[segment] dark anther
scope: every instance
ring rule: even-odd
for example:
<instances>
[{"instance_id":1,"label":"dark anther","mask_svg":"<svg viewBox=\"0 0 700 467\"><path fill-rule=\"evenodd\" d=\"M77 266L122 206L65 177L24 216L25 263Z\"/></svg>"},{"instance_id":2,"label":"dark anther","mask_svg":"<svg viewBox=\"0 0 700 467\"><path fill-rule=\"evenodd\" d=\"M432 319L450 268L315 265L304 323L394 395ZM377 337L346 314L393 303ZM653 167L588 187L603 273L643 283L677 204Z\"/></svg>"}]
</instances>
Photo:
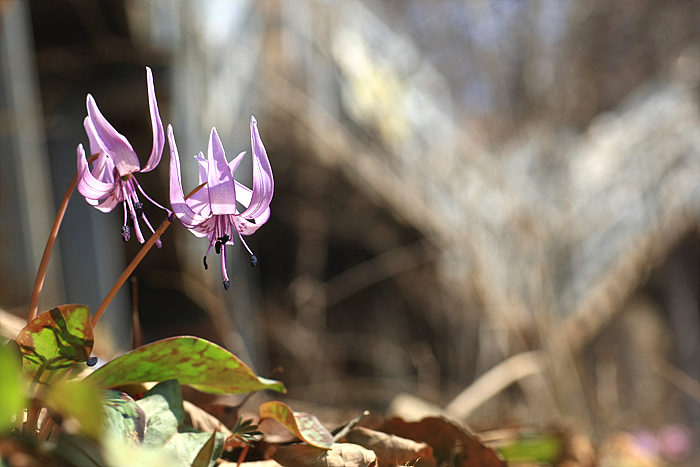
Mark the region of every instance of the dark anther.
<instances>
[{"instance_id":1,"label":"dark anther","mask_svg":"<svg viewBox=\"0 0 700 467\"><path fill-rule=\"evenodd\" d=\"M130 227L126 225L122 226L122 233L123 241L126 242L130 239Z\"/></svg>"},{"instance_id":2,"label":"dark anther","mask_svg":"<svg viewBox=\"0 0 700 467\"><path fill-rule=\"evenodd\" d=\"M160 238L158 238L155 242L155 246L158 248L162 248L162 242Z\"/></svg>"},{"instance_id":3,"label":"dark anther","mask_svg":"<svg viewBox=\"0 0 700 467\"><path fill-rule=\"evenodd\" d=\"M91 367L96 365L98 362L98 357L94 356L92 357L91 357L86 361L86 365Z\"/></svg>"},{"instance_id":4,"label":"dark anther","mask_svg":"<svg viewBox=\"0 0 700 467\"><path fill-rule=\"evenodd\" d=\"M220 254L221 252L221 243L218 239L215 244L215 250L216 254Z\"/></svg>"},{"instance_id":5,"label":"dark anther","mask_svg":"<svg viewBox=\"0 0 700 467\"><path fill-rule=\"evenodd\" d=\"M258 260L255 254L251 255L251 266L256 268Z\"/></svg>"},{"instance_id":6,"label":"dark anther","mask_svg":"<svg viewBox=\"0 0 700 467\"><path fill-rule=\"evenodd\" d=\"M141 202L136 202L134 205L135 213L136 211L137 218L141 218L143 214L143 203Z\"/></svg>"},{"instance_id":7,"label":"dark anther","mask_svg":"<svg viewBox=\"0 0 700 467\"><path fill-rule=\"evenodd\" d=\"M204 256L203 258L203 262L205 270L208 270L207 257L208 256Z\"/></svg>"},{"instance_id":8,"label":"dark anther","mask_svg":"<svg viewBox=\"0 0 700 467\"><path fill-rule=\"evenodd\" d=\"M219 240L222 244L226 244L230 239L228 235L229 234L225 234L221 237L218 237L217 240Z\"/></svg>"},{"instance_id":9,"label":"dark anther","mask_svg":"<svg viewBox=\"0 0 700 467\"><path fill-rule=\"evenodd\" d=\"M223 281L223 285L225 290L229 290L230 286L230 281Z\"/></svg>"},{"instance_id":10,"label":"dark anther","mask_svg":"<svg viewBox=\"0 0 700 467\"><path fill-rule=\"evenodd\" d=\"M169 222L173 222L174 220L174 213L172 211L168 210L167 211L167 218Z\"/></svg>"}]
</instances>

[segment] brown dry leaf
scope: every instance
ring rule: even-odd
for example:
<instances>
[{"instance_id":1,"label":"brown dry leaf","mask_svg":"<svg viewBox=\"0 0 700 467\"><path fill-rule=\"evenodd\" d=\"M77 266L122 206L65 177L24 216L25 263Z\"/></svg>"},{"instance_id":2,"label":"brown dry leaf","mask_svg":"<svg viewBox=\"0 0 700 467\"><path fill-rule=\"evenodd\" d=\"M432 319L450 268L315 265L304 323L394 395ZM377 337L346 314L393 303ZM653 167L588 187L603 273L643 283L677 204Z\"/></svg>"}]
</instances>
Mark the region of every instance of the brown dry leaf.
<instances>
[{"instance_id":1,"label":"brown dry leaf","mask_svg":"<svg viewBox=\"0 0 700 467\"><path fill-rule=\"evenodd\" d=\"M183 404L185 412L185 417L184 424L192 427L197 430L208 432L212 432L216 429L221 433L225 434L228 439L233 433L217 418L190 402L185 400Z\"/></svg>"},{"instance_id":2,"label":"brown dry leaf","mask_svg":"<svg viewBox=\"0 0 700 467\"><path fill-rule=\"evenodd\" d=\"M408 464L414 465L415 459L420 459L418 467L436 467L436 462L433 456L433 449L425 443L415 441L361 427L355 427L344 438L347 442L359 445L365 448L372 450L376 455L380 467L389 467Z\"/></svg>"},{"instance_id":3,"label":"brown dry leaf","mask_svg":"<svg viewBox=\"0 0 700 467\"><path fill-rule=\"evenodd\" d=\"M279 447L272 458L284 467L377 467L377 458L374 452L357 445L343 443L341 444L334 444L331 448L327 450L304 444L298 444Z\"/></svg>"},{"instance_id":4,"label":"brown dry leaf","mask_svg":"<svg viewBox=\"0 0 700 467\"><path fill-rule=\"evenodd\" d=\"M506 463L498 457L495 451L485 446L472 434L465 428L460 426L455 422L443 418L429 417L417 422L406 422L398 417L387 420L377 429L383 432L426 443L433 448L434 457L438 464L446 462L449 467L507 467Z\"/></svg>"}]
</instances>

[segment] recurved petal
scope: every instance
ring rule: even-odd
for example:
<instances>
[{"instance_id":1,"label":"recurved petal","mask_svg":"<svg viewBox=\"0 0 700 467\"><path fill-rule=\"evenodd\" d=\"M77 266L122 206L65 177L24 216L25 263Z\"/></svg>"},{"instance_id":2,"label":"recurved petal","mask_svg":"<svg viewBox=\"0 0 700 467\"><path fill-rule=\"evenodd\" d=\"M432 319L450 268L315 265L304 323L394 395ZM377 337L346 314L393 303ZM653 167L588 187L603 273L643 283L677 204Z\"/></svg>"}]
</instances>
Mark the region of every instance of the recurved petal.
<instances>
[{"instance_id":1,"label":"recurved petal","mask_svg":"<svg viewBox=\"0 0 700 467\"><path fill-rule=\"evenodd\" d=\"M109 196L114 190L114 184L105 183L95 178L90 172L84 149L81 143L77 149L77 159L78 177L77 190L88 200L101 200Z\"/></svg>"},{"instance_id":2,"label":"recurved petal","mask_svg":"<svg viewBox=\"0 0 700 467\"><path fill-rule=\"evenodd\" d=\"M170 201L174 213L185 227L189 229L193 229L207 220L207 218L195 213L185 201L181 181L181 173L179 157L172 128L172 126L168 124L168 136L171 156L170 159Z\"/></svg>"},{"instance_id":3,"label":"recurved petal","mask_svg":"<svg viewBox=\"0 0 700 467\"><path fill-rule=\"evenodd\" d=\"M132 147L126 138L115 130L112 126L103 116L99 110L92 95L88 95L87 102L88 117L91 121L94 131L94 135L97 143L113 161L120 176L124 176L131 173L139 171L140 166L138 158Z\"/></svg>"},{"instance_id":4,"label":"recurved petal","mask_svg":"<svg viewBox=\"0 0 700 467\"><path fill-rule=\"evenodd\" d=\"M252 198L249 207L240 215L246 218L255 218L259 216L268 208L273 196L274 188L274 182L272 172L267 155L266 151L260 137L256 119L251 116L251 139L253 156L253 179Z\"/></svg>"},{"instance_id":5,"label":"recurved petal","mask_svg":"<svg viewBox=\"0 0 700 467\"><path fill-rule=\"evenodd\" d=\"M99 154L93 164L93 168L91 172L95 178L106 183L114 183L114 173L113 175L114 164L97 142L95 134L95 130L89 117L86 117L84 121L84 126L90 142L90 148L91 154Z\"/></svg>"},{"instance_id":6,"label":"recurved petal","mask_svg":"<svg viewBox=\"0 0 700 467\"><path fill-rule=\"evenodd\" d=\"M152 170L160 163L165 142L165 138L162 121L160 117L155 92L152 72L150 68L146 66L147 74L148 93L149 103L149 107L152 126L153 140L153 146L151 154L146 166L140 172L147 172Z\"/></svg>"},{"instance_id":7,"label":"recurved petal","mask_svg":"<svg viewBox=\"0 0 700 467\"><path fill-rule=\"evenodd\" d=\"M214 215L232 214L236 214L236 203L235 182L225 156L225 152L215 127L211 131L208 149L208 159L207 184L209 191L209 197L211 209Z\"/></svg>"}]
</instances>

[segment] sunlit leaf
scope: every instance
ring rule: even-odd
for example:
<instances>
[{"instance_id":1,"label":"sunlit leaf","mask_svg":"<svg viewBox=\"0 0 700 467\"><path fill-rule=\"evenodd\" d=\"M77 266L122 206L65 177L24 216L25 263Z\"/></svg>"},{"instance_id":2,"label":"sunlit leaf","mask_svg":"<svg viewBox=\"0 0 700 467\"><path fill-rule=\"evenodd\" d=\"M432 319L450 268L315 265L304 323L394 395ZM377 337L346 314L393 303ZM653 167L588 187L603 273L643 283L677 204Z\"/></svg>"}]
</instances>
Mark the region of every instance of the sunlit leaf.
<instances>
[{"instance_id":1,"label":"sunlit leaf","mask_svg":"<svg viewBox=\"0 0 700 467\"><path fill-rule=\"evenodd\" d=\"M97 441L101 439L103 430L103 405L100 399L100 391L94 384L88 381L78 381L76 382L60 382L48 388L44 398L47 407L65 418L73 418L79 422L81 433Z\"/></svg>"},{"instance_id":2,"label":"sunlit leaf","mask_svg":"<svg viewBox=\"0 0 700 467\"><path fill-rule=\"evenodd\" d=\"M93 330L90 321L89 309L82 305L62 305L39 315L19 333L17 340L23 359L23 368L34 382L45 384L55 380L63 375L79 362L84 362L89 358L93 345Z\"/></svg>"},{"instance_id":3,"label":"sunlit leaf","mask_svg":"<svg viewBox=\"0 0 700 467\"><path fill-rule=\"evenodd\" d=\"M259 409L261 418L267 418L275 420L280 423L302 440L308 444L323 449L329 449L333 444L333 436L321 423L315 416L309 413L301 412L295 412L288 406L282 402L272 401L261 405Z\"/></svg>"},{"instance_id":4,"label":"sunlit leaf","mask_svg":"<svg viewBox=\"0 0 700 467\"><path fill-rule=\"evenodd\" d=\"M20 358L18 354L6 345L0 345L0 434L9 430L13 424L13 418L25 407L25 395L20 375L21 367Z\"/></svg>"},{"instance_id":5,"label":"sunlit leaf","mask_svg":"<svg viewBox=\"0 0 700 467\"><path fill-rule=\"evenodd\" d=\"M103 419L104 428L109 434L108 439L114 439L120 442L127 442L132 445L139 445L143 442L145 437L146 417L145 413L134 400L127 394L119 391L109 390L103 390L102 393L104 418Z\"/></svg>"},{"instance_id":6,"label":"sunlit leaf","mask_svg":"<svg viewBox=\"0 0 700 467\"><path fill-rule=\"evenodd\" d=\"M200 338L192 337L174 337L161 340L138 348L104 365L88 377L104 388L114 387L126 384L163 381L174 378L201 391L211 393L241 393L269 389L285 393L285 387L280 382L256 376L247 366L231 353L217 345Z\"/></svg>"}]
</instances>

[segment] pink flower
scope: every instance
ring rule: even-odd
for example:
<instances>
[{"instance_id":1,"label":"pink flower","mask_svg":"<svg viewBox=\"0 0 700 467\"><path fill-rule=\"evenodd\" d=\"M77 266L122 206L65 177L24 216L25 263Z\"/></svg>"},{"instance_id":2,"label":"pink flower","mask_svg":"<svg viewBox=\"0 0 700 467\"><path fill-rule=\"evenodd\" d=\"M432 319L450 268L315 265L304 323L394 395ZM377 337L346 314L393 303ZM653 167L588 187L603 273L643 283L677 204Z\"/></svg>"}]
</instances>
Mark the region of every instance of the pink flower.
<instances>
[{"instance_id":1,"label":"pink flower","mask_svg":"<svg viewBox=\"0 0 700 467\"><path fill-rule=\"evenodd\" d=\"M149 103L153 137L153 148L146 167L141 168L139 159L128 140L114 129L112 125L104 118L91 95L87 96L87 107L88 115L83 122L90 142L90 150L92 154L99 154L90 170L82 144L78 146L77 154L78 174L78 190L85 198L87 202L102 212L110 212L121 202L124 208L124 224L122 228L123 241L128 241L130 237L130 229L127 223L127 211L130 215L139 243L145 242L139 226L139 219L143 219L150 230L155 231L143 212L143 205L138 196L137 189L146 199L167 212L168 210L151 199L143 190L133 174L140 172L148 172L154 169L160 161L164 146L164 133L156 99L151 68L146 67ZM160 238L155 245L161 247Z\"/></svg>"},{"instance_id":2,"label":"pink flower","mask_svg":"<svg viewBox=\"0 0 700 467\"><path fill-rule=\"evenodd\" d=\"M274 184L272 172L266 152L259 135L256 119L251 117L251 130L253 169L253 190L234 180L233 174L246 152L241 153L228 164L222 144L215 128L211 131L206 159L202 153L195 157L199 164L199 189L186 200L184 196L181 180L180 160L171 125L167 127L171 154L170 169L170 200L173 211L183 225L197 237L209 237L209 246L204 257L204 267L208 268L206 259L213 245L217 254L221 254L221 271L224 287L227 291L230 286L226 265L226 245L234 243L234 237L238 236L245 247L251 255L251 266L257 265L257 259L244 240L243 236L251 235L270 218L269 206L273 196ZM238 212L237 202L244 206L244 212Z\"/></svg>"}]
</instances>

